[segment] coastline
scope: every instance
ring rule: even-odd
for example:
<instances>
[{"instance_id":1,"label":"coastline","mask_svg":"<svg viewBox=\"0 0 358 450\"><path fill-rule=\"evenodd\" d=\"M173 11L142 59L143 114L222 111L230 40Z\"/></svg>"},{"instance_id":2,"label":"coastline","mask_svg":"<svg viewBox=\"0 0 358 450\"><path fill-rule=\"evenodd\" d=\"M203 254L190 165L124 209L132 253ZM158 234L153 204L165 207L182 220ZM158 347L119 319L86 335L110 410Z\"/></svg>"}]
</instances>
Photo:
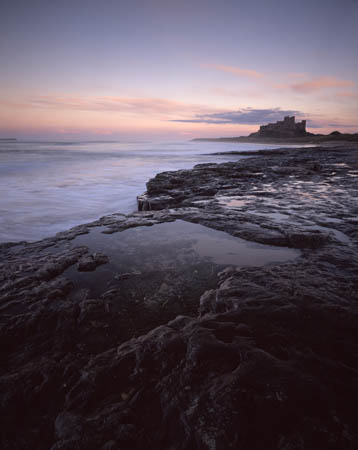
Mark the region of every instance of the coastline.
<instances>
[{"instance_id":1,"label":"coastline","mask_svg":"<svg viewBox=\"0 0 358 450\"><path fill-rule=\"evenodd\" d=\"M239 447L256 448L265 440L267 449L292 448L299 440L307 448L350 449L358 439L355 421L358 370L357 347L358 254L357 209L358 148L352 144L338 148L327 147L258 151L237 162L200 164L191 169L160 173L147 183L147 193L138 197L139 213L113 214L37 242L1 244L1 343L5 360L0 381L6 394L0 399L7 427L1 441L4 449L33 447L57 449L166 448L191 449L194 440L199 449ZM195 227L210 228L250 243L298 252L295 257L283 262L254 266L215 263L193 256L193 247L186 236L180 246L175 237L180 231L181 221ZM37 441L41 429L43 443ZM146 236L138 245L140 233ZM119 251L118 262L112 262Z\"/></svg>"},{"instance_id":2,"label":"coastline","mask_svg":"<svg viewBox=\"0 0 358 450\"><path fill-rule=\"evenodd\" d=\"M282 145L284 146L288 144L293 145L310 145L308 144L317 145L324 144L325 146L330 145L340 146L345 145L351 145L358 142L358 134L342 134L341 136L319 135L315 135L302 137L282 138L269 138L259 137L261 138L253 137L251 138L247 136L237 137L204 138L199 138L193 139L193 141L206 142L221 142L244 143L267 144L278 145Z\"/></svg>"},{"instance_id":3,"label":"coastline","mask_svg":"<svg viewBox=\"0 0 358 450\"><path fill-rule=\"evenodd\" d=\"M23 240L39 240L75 226L92 221L116 211L124 213L130 213L136 210L136 196L144 191L146 187L145 183L159 172L184 168L191 168L197 163L232 159L232 157L210 156L210 152L232 149L232 144L215 144L195 143L186 140L171 142L123 143L69 142L60 144L55 142L39 143L27 143L18 141L15 152L6 144L0 149L2 160L0 182L0 190L8 193L0 199L1 220L0 242ZM261 146L250 144L236 144L235 149L248 149ZM44 164L37 164L44 157Z\"/></svg>"}]
</instances>

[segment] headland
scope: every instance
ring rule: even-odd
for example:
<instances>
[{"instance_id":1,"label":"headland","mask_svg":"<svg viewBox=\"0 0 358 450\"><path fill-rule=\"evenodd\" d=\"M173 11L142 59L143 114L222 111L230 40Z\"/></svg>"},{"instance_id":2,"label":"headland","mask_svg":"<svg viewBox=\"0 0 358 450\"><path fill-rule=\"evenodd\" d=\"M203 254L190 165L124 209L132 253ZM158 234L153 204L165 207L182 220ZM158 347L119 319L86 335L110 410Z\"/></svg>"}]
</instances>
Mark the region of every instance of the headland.
<instances>
[{"instance_id":1,"label":"headland","mask_svg":"<svg viewBox=\"0 0 358 450\"><path fill-rule=\"evenodd\" d=\"M260 126L258 131L247 136L210 138L197 138L192 140L197 141L204 141L242 143L256 143L277 144L281 145L290 144L320 144L325 143L326 145L330 143L334 145L342 145L346 143L358 142L358 133L353 134L343 133L335 131L327 135L317 134L311 133L306 131L306 121L304 120L298 123L295 122L295 116L287 116L281 121Z\"/></svg>"}]
</instances>

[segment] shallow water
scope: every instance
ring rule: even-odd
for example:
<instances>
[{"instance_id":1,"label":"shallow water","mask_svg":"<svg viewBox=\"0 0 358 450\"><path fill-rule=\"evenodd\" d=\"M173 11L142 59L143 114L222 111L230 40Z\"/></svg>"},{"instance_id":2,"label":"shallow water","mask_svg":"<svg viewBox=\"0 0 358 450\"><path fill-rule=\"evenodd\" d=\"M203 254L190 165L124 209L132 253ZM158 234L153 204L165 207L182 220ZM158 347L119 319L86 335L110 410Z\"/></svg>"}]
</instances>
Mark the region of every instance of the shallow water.
<instances>
[{"instance_id":1,"label":"shallow water","mask_svg":"<svg viewBox=\"0 0 358 450\"><path fill-rule=\"evenodd\" d=\"M245 206L253 200L257 200L255 196L253 196L247 195L243 197L229 196L217 196L216 198L218 201L220 205L225 206L231 208L239 208Z\"/></svg>"},{"instance_id":2,"label":"shallow water","mask_svg":"<svg viewBox=\"0 0 358 450\"><path fill-rule=\"evenodd\" d=\"M148 278L149 284L159 279L162 284L166 279L166 284L177 284L176 290L193 289L193 285L204 286L207 290L209 281L219 270L228 265L241 267L250 266L261 266L277 263L283 263L297 258L300 254L299 250L253 243L230 235L224 232L181 220L149 226L142 226L111 234L104 234L105 227L92 228L89 234L77 236L70 245L84 245L88 247L90 252L104 252L109 258L109 263L99 266L95 272L88 273L84 272L80 273L73 267L69 269L65 275L74 281L77 290L81 288L90 289L92 295L99 295L107 289L122 287L124 283L131 284L131 289L136 289L136 279L143 284L143 279Z\"/></svg>"},{"instance_id":3,"label":"shallow water","mask_svg":"<svg viewBox=\"0 0 358 450\"><path fill-rule=\"evenodd\" d=\"M260 216L267 217L277 222L287 222L289 219L292 224L292 221L290 215L282 213L276 212L261 212L255 213L257 212L251 212L251 214L259 215Z\"/></svg>"},{"instance_id":4,"label":"shallow water","mask_svg":"<svg viewBox=\"0 0 358 450\"><path fill-rule=\"evenodd\" d=\"M241 150L255 150L263 148L278 148L273 145L201 142L132 143L114 142L0 142L0 242L24 240L37 240L79 224L95 220L101 216L116 212L128 213L136 210L136 196L144 192L146 182L157 173L163 171L190 168L199 163L220 162L240 159L240 156L209 155L218 151Z\"/></svg>"},{"instance_id":5,"label":"shallow water","mask_svg":"<svg viewBox=\"0 0 358 450\"><path fill-rule=\"evenodd\" d=\"M298 256L300 252L294 249L254 243L202 225L181 220L163 223L150 226L141 226L110 234L103 233L105 227L93 228L90 233L78 236L71 242L76 245L87 245L92 252L101 251L108 255L113 262L123 259L123 252L134 254L150 254L151 260L156 259L160 260L169 249L179 246L197 254L200 259L207 259L216 264L243 266L260 266L273 263L285 262ZM177 254L176 259L180 259Z\"/></svg>"}]
</instances>

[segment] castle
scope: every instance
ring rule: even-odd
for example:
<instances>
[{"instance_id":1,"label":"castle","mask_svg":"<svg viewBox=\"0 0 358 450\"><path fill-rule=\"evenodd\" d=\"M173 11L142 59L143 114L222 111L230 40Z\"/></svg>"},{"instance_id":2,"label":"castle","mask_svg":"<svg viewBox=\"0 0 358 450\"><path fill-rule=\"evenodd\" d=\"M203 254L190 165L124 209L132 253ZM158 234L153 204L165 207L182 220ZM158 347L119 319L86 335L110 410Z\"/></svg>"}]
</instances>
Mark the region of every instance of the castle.
<instances>
[{"instance_id":1,"label":"castle","mask_svg":"<svg viewBox=\"0 0 358 450\"><path fill-rule=\"evenodd\" d=\"M250 134L250 137L256 137L281 138L298 137L305 136L309 133L306 132L306 120L302 120L301 122L297 123L295 121L295 116L286 116L283 121L278 121L275 123L268 123L270 124L260 126L260 128L258 132Z\"/></svg>"}]
</instances>

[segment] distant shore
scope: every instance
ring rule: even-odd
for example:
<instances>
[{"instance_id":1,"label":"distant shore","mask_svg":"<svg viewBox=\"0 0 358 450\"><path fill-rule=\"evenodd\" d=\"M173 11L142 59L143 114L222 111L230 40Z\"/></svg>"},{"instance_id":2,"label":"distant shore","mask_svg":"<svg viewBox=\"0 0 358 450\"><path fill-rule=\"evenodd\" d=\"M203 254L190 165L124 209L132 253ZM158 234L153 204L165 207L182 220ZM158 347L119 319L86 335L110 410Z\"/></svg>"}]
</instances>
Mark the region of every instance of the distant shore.
<instances>
[{"instance_id":1,"label":"distant shore","mask_svg":"<svg viewBox=\"0 0 358 450\"><path fill-rule=\"evenodd\" d=\"M281 145L292 144L296 145L303 144L311 144L316 145L321 143L325 143L325 145L335 144L344 145L347 143L358 142L358 133L353 134L314 135L301 137L285 138L261 138L245 136L233 137L205 138L196 138L191 141L220 142L245 143L266 144Z\"/></svg>"}]
</instances>

